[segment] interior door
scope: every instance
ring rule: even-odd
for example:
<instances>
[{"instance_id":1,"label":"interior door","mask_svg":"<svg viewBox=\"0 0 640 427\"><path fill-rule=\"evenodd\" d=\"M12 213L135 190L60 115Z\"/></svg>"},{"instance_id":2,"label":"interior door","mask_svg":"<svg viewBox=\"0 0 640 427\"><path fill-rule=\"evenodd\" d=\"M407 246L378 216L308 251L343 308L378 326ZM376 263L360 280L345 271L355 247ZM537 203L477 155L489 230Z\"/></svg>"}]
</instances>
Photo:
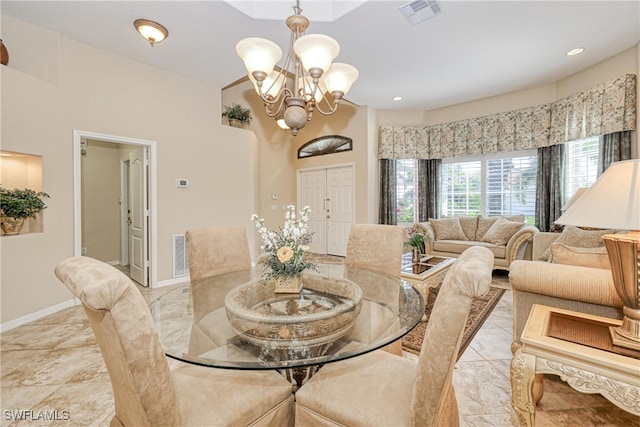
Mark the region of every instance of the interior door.
<instances>
[{"instance_id":1,"label":"interior door","mask_svg":"<svg viewBox=\"0 0 640 427\"><path fill-rule=\"evenodd\" d=\"M327 223L327 254L342 256L346 256L346 247L350 229L355 217L354 206L354 179L352 166L327 169L327 207L326 211Z\"/></svg>"},{"instance_id":2,"label":"interior door","mask_svg":"<svg viewBox=\"0 0 640 427\"><path fill-rule=\"evenodd\" d=\"M129 204L130 216L129 222L130 230L129 254L130 264L130 277L134 280L144 286L148 286L148 222L149 213L147 191L147 174L148 156L146 148L140 148L131 152L129 158L129 194L130 200Z\"/></svg>"},{"instance_id":3,"label":"interior door","mask_svg":"<svg viewBox=\"0 0 640 427\"><path fill-rule=\"evenodd\" d=\"M308 205L311 209L309 216L309 231L314 233L310 247L310 252L326 254L326 214L325 209L326 187L326 169L320 169L318 170L304 171L301 175L301 200L299 204L299 209Z\"/></svg>"}]
</instances>

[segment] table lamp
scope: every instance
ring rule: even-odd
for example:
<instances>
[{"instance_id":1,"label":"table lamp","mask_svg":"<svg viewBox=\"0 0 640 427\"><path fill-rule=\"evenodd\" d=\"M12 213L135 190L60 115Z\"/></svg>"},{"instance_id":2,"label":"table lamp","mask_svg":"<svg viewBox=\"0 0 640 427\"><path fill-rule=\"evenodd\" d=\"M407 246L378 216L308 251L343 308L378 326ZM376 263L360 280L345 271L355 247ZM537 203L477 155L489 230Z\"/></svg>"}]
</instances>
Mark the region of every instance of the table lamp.
<instances>
[{"instance_id":1,"label":"table lamp","mask_svg":"<svg viewBox=\"0 0 640 427\"><path fill-rule=\"evenodd\" d=\"M612 276L616 291L623 302L623 322L620 327L610 329L614 346L640 351L640 278L639 274L640 264L640 159L626 161L614 162L579 199L574 202L555 222L558 224L605 229L630 230L625 234L608 234L603 237L611 265Z\"/></svg>"}]
</instances>

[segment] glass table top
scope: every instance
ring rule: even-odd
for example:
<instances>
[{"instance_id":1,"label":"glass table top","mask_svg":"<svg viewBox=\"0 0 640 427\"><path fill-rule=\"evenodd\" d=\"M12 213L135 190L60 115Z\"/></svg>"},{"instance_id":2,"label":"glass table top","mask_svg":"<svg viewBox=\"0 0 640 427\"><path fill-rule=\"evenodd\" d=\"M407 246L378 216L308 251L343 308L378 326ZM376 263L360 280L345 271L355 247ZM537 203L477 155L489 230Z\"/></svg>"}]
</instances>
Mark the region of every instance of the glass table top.
<instances>
[{"instance_id":1,"label":"glass table top","mask_svg":"<svg viewBox=\"0 0 640 427\"><path fill-rule=\"evenodd\" d=\"M149 307L157 328L161 343L168 356L185 362L220 368L241 369L282 369L318 365L357 356L382 347L400 338L411 330L421 319L425 305L421 294L404 280L374 271L338 265L319 265L317 272L305 272L302 276L303 289L300 293L288 294L274 293L273 284L260 282L260 268L214 276L174 289L151 303Z\"/></svg>"}]
</instances>

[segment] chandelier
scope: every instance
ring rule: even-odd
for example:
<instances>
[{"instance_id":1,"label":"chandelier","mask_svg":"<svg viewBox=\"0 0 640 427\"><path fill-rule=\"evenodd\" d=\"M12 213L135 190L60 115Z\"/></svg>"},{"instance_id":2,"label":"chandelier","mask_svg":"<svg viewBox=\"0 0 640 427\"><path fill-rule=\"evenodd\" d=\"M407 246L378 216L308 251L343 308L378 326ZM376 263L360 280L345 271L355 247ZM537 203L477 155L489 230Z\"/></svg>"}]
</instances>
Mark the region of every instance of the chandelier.
<instances>
[{"instance_id":1,"label":"chandelier","mask_svg":"<svg viewBox=\"0 0 640 427\"><path fill-rule=\"evenodd\" d=\"M299 6L299 0L296 0L296 4L293 8L295 14L287 18L286 23L291 32L288 52L282 67L276 68L276 64L282 57L282 51L278 45L269 40L261 38L246 38L237 43L236 52L244 62L250 79L264 103L267 116L277 119L279 126L291 129L293 137L311 120L313 112L317 111L324 115L331 115L337 111L340 101L358 77L358 69L348 64L332 62L341 50L337 41L328 36L320 34L305 34L310 22L307 18L301 15L302 10Z\"/></svg>"}]
</instances>

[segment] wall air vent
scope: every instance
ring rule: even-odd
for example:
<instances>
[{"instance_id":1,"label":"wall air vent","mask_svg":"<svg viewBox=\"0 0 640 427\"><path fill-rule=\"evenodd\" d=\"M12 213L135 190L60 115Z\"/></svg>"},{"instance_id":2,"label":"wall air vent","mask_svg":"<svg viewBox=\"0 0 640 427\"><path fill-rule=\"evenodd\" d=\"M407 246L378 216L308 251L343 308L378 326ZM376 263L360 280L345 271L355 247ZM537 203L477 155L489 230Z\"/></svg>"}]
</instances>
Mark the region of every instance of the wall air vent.
<instances>
[{"instance_id":1,"label":"wall air vent","mask_svg":"<svg viewBox=\"0 0 640 427\"><path fill-rule=\"evenodd\" d=\"M415 0L398 7L410 24L414 25L433 17L442 13L442 10L439 5L435 0Z\"/></svg>"},{"instance_id":2,"label":"wall air vent","mask_svg":"<svg viewBox=\"0 0 640 427\"><path fill-rule=\"evenodd\" d=\"M173 278L188 276L189 274L188 255L187 251L185 235L183 234L177 234L173 236Z\"/></svg>"}]
</instances>

